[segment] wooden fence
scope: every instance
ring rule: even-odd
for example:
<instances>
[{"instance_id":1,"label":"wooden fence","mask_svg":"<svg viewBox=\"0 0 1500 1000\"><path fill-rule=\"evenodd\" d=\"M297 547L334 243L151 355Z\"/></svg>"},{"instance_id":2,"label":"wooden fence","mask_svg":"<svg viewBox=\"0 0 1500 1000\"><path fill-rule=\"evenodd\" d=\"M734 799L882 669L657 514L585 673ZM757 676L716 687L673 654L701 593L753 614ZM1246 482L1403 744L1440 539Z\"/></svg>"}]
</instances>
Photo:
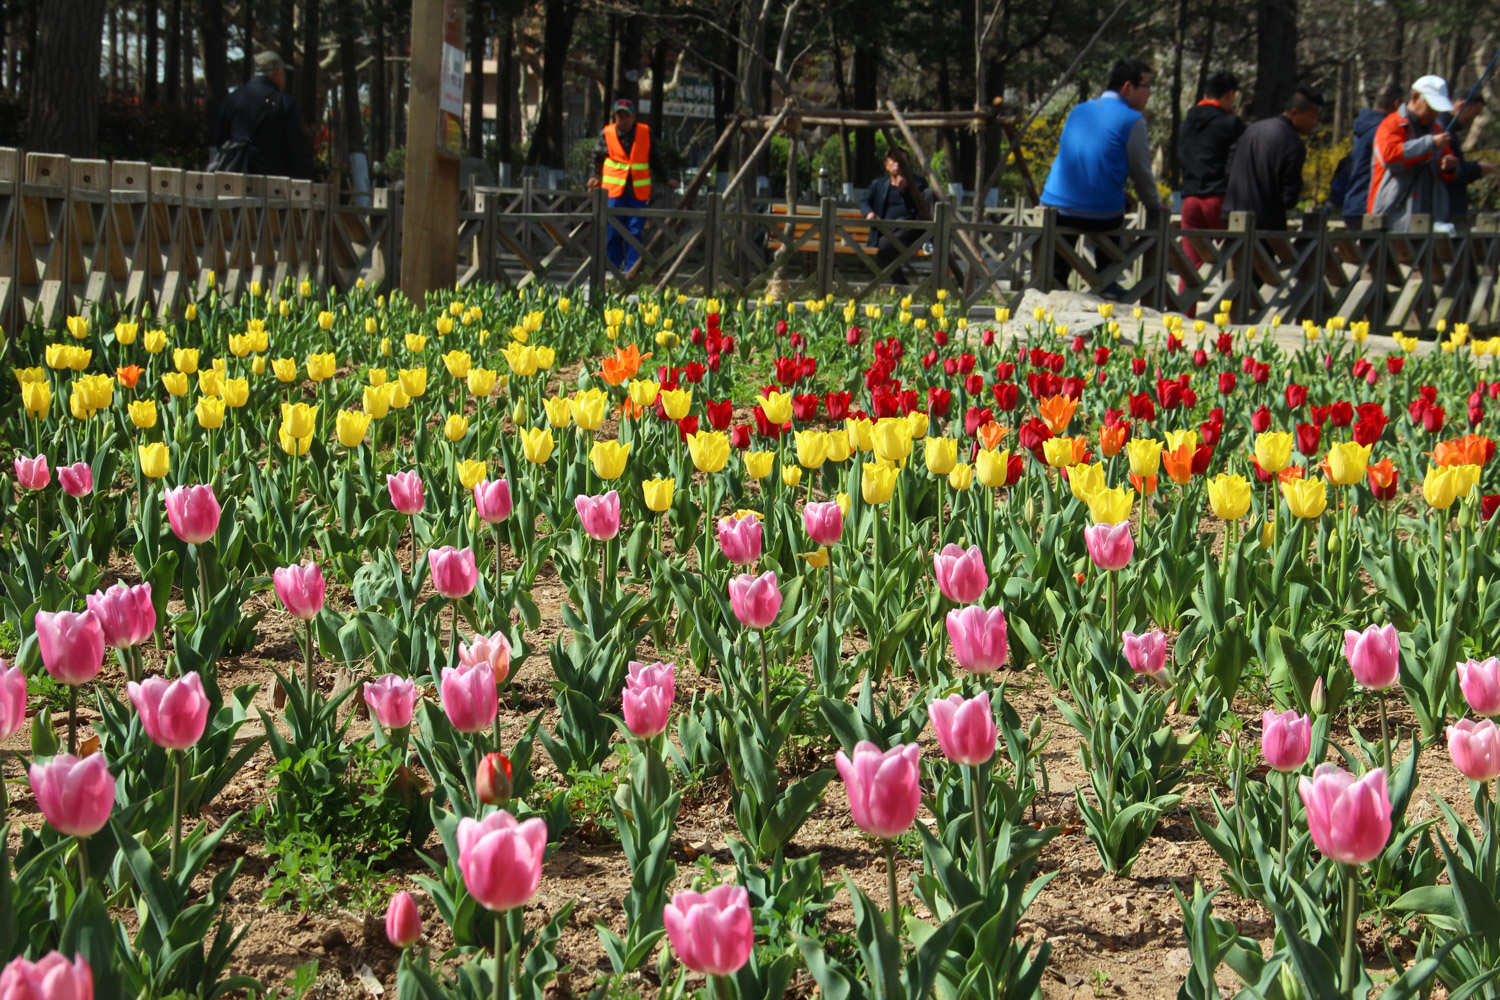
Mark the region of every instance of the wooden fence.
<instances>
[{"instance_id":1,"label":"wooden fence","mask_svg":"<svg viewBox=\"0 0 1500 1000\"><path fill-rule=\"evenodd\" d=\"M546 191L527 181L520 188L467 190L459 214L459 285L493 281L513 288L541 282L586 294L672 288L698 294L864 299L887 288L898 269L919 298L945 288L966 307L1013 302L1027 287L1053 288L1055 258L1062 256L1075 287L1119 292L1127 303L1208 316L1230 300L1234 322L1363 319L1376 331L1426 329L1442 318L1488 331L1500 324L1500 225L1483 216L1467 234L1435 234L1421 217L1412 231L1350 230L1310 215L1292 232L1258 232L1248 215L1234 214L1225 232L1183 231L1169 220L1133 224L1094 247L1058 225L1055 210L1020 205L987 209L978 218L940 202L929 221L867 222L830 198L794 208L707 195L696 205L637 209L647 222L640 241L629 236L622 210L611 209L602 192ZM397 280L403 210L400 189L376 190L371 207L336 204L326 185L283 178L215 174L0 149L0 323L10 330L31 322L53 327L86 302L111 302L133 311L174 307L206 288L211 270L220 292L234 298L256 280L269 287L291 278L347 289L359 278L377 287ZM606 251L612 232L641 256L628 272L612 264ZM897 256L882 267L868 240L890 238ZM1183 242L1191 240L1205 263L1192 266Z\"/></svg>"}]
</instances>

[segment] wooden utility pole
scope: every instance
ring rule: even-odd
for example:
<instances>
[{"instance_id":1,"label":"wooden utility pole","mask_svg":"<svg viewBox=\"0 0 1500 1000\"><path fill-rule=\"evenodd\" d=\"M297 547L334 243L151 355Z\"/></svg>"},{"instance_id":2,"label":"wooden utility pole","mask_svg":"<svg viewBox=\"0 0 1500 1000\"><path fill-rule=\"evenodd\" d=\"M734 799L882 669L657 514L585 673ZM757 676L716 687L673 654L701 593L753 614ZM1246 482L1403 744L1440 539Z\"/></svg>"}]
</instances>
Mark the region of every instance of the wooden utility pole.
<instances>
[{"instance_id":1,"label":"wooden utility pole","mask_svg":"<svg viewBox=\"0 0 1500 1000\"><path fill-rule=\"evenodd\" d=\"M410 74L401 266L401 288L412 301L420 304L429 291L453 287L456 279L459 158L461 150L464 52L462 0L412 0Z\"/></svg>"}]
</instances>

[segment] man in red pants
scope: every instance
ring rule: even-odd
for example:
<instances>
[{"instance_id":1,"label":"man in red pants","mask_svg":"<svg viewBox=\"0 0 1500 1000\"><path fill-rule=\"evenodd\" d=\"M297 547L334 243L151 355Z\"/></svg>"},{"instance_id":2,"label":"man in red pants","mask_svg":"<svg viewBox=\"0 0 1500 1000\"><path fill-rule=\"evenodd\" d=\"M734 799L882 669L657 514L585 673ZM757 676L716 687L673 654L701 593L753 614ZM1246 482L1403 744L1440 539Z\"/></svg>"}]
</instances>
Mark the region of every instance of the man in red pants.
<instances>
[{"instance_id":1,"label":"man in red pants","mask_svg":"<svg viewBox=\"0 0 1500 1000\"><path fill-rule=\"evenodd\" d=\"M1223 203L1228 181L1228 165L1231 148L1247 127L1235 112L1239 85L1237 77L1227 69L1210 75L1205 87L1205 96L1182 120L1179 135L1179 162L1182 173L1182 195L1181 227L1185 230L1223 230L1226 224ZM1185 239L1182 244L1185 254L1196 270L1204 262L1193 244ZM1186 315L1195 315L1195 306L1190 306ZM1185 281L1179 280L1179 292L1185 287Z\"/></svg>"}]
</instances>

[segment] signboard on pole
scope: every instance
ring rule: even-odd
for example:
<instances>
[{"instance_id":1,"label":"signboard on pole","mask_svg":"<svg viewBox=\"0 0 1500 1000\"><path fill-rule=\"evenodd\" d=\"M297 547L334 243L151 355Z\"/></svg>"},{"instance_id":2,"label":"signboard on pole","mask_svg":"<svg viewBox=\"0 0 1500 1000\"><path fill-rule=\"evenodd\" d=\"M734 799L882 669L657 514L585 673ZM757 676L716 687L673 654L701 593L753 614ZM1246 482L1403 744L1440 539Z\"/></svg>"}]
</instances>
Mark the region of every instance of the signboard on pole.
<instances>
[{"instance_id":1,"label":"signboard on pole","mask_svg":"<svg viewBox=\"0 0 1500 1000\"><path fill-rule=\"evenodd\" d=\"M457 0L444 0L444 36L441 56L438 139L440 152L453 157L460 156L462 148L462 126L465 66L466 57L463 48L462 6Z\"/></svg>"}]
</instances>

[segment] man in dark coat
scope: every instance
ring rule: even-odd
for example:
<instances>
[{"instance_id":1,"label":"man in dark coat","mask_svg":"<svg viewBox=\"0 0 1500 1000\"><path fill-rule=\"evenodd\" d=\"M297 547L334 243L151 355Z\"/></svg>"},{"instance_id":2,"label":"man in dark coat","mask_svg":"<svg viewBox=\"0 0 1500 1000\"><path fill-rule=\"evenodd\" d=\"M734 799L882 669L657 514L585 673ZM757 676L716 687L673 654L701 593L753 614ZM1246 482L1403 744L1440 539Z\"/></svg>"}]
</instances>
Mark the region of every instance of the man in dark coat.
<instances>
[{"instance_id":1,"label":"man in dark coat","mask_svg":"<svg viewBox=\"0 0 1500 1000\"><path fill-rule=\"evenodd\" d=\"M862 205L866 219L918 220L928 217L930 209L928 186L922 178L913 175L909 158L904 149L894 146L889 149L884 161L886 174L871 182ZM877 247L876 260L882 269L900 257L904 247L909 247L924 236L922 229L902 229L892 233L883 233L872 226L867 245ZM907 284L904 269L898 267L891 273L890 280L893 284Z\"/></svg>"},{"instance_id":2,"label":"man in dark coat","mask_svg":"<svg viewBox=\"0 0 1500 1000\"><path fill-rule=\"evenodd\" d=\"M1362 229L1371 173L1372 152L1376 130L1380 124L1401 102L1405 95L1402 89L1389 84L1376 97L1372 107L1361 110L1353 124L1353 142L1350 155L1348 182L1344 190L1341 206L1346 227L1350 229Z\"/></svg>"},{"instance_id":3,"label":"man in dark coat","mask_svg":"<svg viewBox=\"0 0 1500 1000\"><path fill-rule=\"evenodd\" d=\"M1438 122L1452 134L1451 151L1458 161L1457 173L1454 179L1445 183L1448 193L1448 218L1436 220L1450 222L1460 227L1466 227L1470 209L1469 205L1468 186L1496 169L1492 163L1467 160L1462 149L1473 122L1485 106L1485 97L1476 94L1459 104L1455 113L1438 115Z\"/></svg>"},{"instance_id":4,"label":"man in dark coat","mask_svg":"<svg viewBox=\"0 0 1500 1000\"><path fill-rule=\"evenodd\" d=\"M1245 122L1235 113L1239 90L1238 78L1231 71L1221 69L1210 76L1204 89L1204 97L1184 116L1179 133L1179 161L1182 172L1182 194L1181 225L1184 230L1222 230L1226 226L1223 203L1228 183L1228 165L1232 148L1246 129ZM1184 239L1183 252L1196 270L1203 263L1194 242ZM1186 310L1189 317L1195 315L1195 305Z\"/></svg>"},{"instance_id":5,"label":"man in dark coat","mask_svg":"<svg viewBox=\"0 0 1500 1000\"><path fill-rule=\"evenodd\" d=\"M1255 228L1265 231L1285 231L1288 224L1287 215L1300 199L1302 191L1302 169L1306 154L1303 137L1315 130L1323 98L1306 87L1299 87L1293 94L1282 114L1250 125L1240 139L1231 158L1224 206L1225 212L1246 211L1254 213Z\"/></svg>"},{"instance_id":6,"label":"man in dark coat","mask_svg":"<svg viewBox=\"0 0 1500 1000\"><path fill-rule=\"evenodd\" d=\"M262 52L255 57L255 76L226 97L220 108L214 134L214 145L218 149L228 142L249 143L249 154L244 173L311 179L313 174L312 157L294 99L285 92L286 82L285 65L275 52Z\"/></svg>"}]
</instances>

